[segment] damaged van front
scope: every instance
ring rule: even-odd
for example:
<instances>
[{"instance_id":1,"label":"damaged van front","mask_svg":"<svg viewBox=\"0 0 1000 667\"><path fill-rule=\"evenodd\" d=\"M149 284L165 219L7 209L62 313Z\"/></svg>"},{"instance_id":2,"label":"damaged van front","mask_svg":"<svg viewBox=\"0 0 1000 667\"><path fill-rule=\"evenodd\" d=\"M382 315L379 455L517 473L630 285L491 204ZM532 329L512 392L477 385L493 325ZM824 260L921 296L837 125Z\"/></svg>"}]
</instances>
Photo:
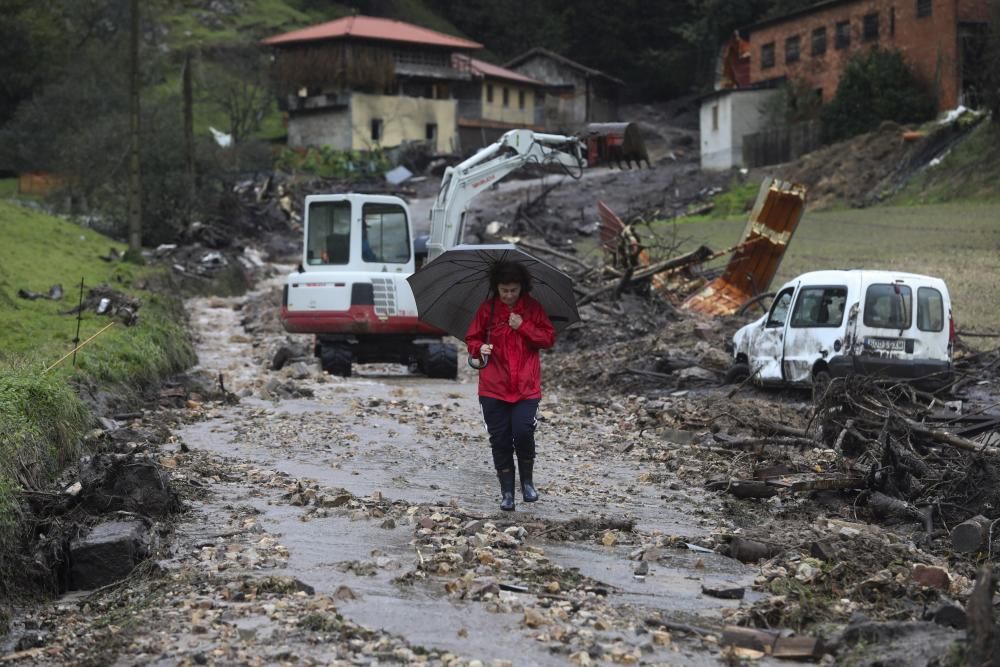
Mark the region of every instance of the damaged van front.
<instances>
[{"instance_id":1,"label":"damaged van front","mask_svg":"<svg viewBox=\"0 0 1000 667\"><path fill-rule=\"evenodd\" d=\"M869 270L832 270L806 273L783 285L776 294L768 312L758 320L741 328L733 338L734 365L729 378L750 375L755 383L763 385L823 385L832 378L858 374L897 378L932 387L946 384L950 378L954 331L950 297L944 281L938 278L916 274Z\"/></svg>"}]
</instances>

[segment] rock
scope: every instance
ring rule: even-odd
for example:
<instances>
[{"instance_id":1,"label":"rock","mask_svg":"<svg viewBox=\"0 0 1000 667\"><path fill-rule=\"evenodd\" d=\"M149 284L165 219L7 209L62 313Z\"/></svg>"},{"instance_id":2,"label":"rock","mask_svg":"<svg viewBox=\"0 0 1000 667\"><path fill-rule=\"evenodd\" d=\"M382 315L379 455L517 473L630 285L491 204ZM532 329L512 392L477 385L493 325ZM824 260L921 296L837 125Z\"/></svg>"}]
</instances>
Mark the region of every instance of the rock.
<instances>
[{"instance_id":1,"label":"rock","mask_svg":"<svg viewBox=\"0 0 1000 667\"><path fill-rule=\"evenodd\" d=\"M911 576L914 582L925 587L946 591L950 588L951 580L949 573L944 568L936 566L929 566L919 563L914 564L911 572Z\"/></svg>"},{"instance_id":2,"label":"rock","mask_svg":"<svg viewBox=\"0 0 1000 667\"><path fill-rule=\"evenodd\" d=\"M745 592L745 587L730 583L722 582L708 583L702 582L702 593L714 597L722 599L743 599Z\"/></svg>"},{"instance_id":3,"label":"rock","mask_svg":"<svg viewBox=\"0 0 1000 667\"><path fill-rule=\"evenodd\" d=\"M142 521L113 521L97 525L87 536L75 538L70 544L70 589L87 590L98 588L122 579L128 575L140 561L146 557L148 550L148 532Z\"/></svg>"}]
</instances>

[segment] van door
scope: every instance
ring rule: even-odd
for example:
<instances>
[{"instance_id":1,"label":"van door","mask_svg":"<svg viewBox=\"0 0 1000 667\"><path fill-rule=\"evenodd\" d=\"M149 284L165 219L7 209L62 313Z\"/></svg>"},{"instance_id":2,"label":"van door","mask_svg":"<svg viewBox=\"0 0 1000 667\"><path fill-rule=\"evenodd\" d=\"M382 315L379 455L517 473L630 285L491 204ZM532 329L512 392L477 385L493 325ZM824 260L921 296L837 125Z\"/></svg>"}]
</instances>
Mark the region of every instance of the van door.
<instances>
[{"instance_id":1,"label":"van door","mask_svg":"<svg viewBox=\"0 0 1000 667\"><path fill-rule=\"evenodd\" d=\"M828 359L843 346L843 328L848 291L847 285L802 285L796 295L784 337L782 369L784 380L790 383L806 384L812 381L812 371L818 361Z\"/></svg>"},{"instance_id":2,"label":"van door","mask_svg":"<svg viewBox=\"0 0 1000 667\"><path fill-rule=\"evenodd\" d=\"M751 373L755 373L756 380L763 384L780 383L783 379L781 365L785 327L796 285L791 285L781 290L776 296L764 322L749 345L749 357Z\"/></svg>"}]
</instances>

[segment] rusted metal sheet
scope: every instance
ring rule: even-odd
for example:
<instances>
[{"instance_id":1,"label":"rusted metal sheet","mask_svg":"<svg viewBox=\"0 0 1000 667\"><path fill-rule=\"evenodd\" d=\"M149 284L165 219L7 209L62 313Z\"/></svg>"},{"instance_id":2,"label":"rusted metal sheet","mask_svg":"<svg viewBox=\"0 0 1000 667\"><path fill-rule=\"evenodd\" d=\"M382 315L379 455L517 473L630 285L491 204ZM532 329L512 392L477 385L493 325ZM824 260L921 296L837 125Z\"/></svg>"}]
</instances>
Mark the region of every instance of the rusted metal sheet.
<instances>
[{"instance_id":1,"label":"rusted metal sheet","mask_svg":"<svg viewBox=\"0 0 1000 667\"><path fill-rule=\"evenodd\" d=\"M763 183L743 234L723 274L687 299L682 305L681 309L718 316L734 314L746 302L767 290L779 267L780 262L803 213L806 195L806 187L775 179L766 179Z\"/></svg>"}]
</instances>

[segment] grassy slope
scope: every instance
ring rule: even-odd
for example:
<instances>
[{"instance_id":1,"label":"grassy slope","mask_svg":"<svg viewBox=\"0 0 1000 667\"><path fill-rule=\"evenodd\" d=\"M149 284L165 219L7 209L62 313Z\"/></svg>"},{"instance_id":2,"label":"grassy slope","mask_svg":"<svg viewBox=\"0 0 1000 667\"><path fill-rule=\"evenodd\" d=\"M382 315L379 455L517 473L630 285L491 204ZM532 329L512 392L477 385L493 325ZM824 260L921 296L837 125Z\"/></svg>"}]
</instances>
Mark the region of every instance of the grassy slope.
<instances>
[{"instance_id":1,"label":"grassy slope","mask_svg":"<svg viewBox=\"0 0 1000 667\"><path fill-rule=\"evenodd\" d=\"M908 204L936 203L969 199L992 201L1000 201L1000 126L995 122L986 121L980 124L960 143L955 147L935 166L930 166L911 179L893 201L897 203Z\"/></svg>"},{"instance_id":2,"label":"grassy slope","mask_svg":"<svg viewBox=\"0 0 1000 667\"><path fill-rule=\"evenodd\" d=\"M99 256L124 247L105 237L61 219L0 200L0 304L0 599L4 598L11 551L18 538L17 499L19 488L41 486L79 453L83 434L93 419L72 388L75 383L121 384L136 388L167 373L179 371L196 360L184 328L179 302L132 288L136 281L152 273L153 269L102 261ZM76 330L76 317L65 313L78 304L80 278L89 288L105 282L142 300L136 327L114 326L78 353L76 369L67 361L47 372L47 368L71 349ZM62 283L66 295L60 300L27 300L16 297L18 289L47 293L55 283ZM86 313L81 323L80 336L83 341L111 321L107 317Z\"/></svg>"}]
</instances>

